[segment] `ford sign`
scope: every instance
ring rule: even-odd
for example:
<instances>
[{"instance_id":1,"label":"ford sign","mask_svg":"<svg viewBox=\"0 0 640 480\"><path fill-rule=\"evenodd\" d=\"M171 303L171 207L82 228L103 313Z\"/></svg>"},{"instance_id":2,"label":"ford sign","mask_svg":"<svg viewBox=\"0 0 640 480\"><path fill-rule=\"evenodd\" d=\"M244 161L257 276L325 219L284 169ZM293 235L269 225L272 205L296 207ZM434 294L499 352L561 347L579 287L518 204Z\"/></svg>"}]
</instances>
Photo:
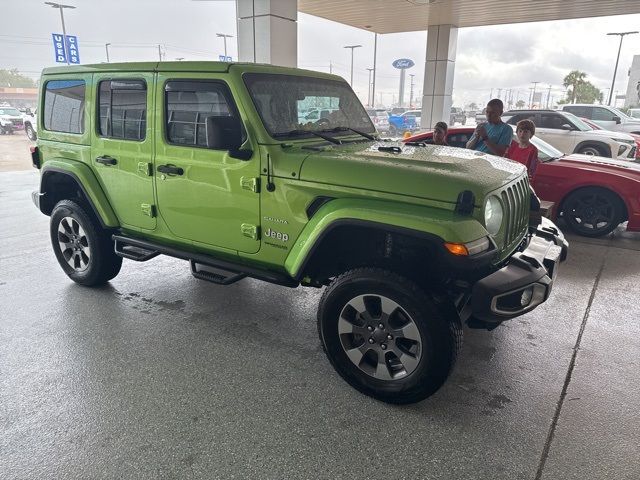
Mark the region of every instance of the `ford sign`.
<instances>
[{"instance_id":1,"label":"ford sign","mask_svg":"<svg viewBox=\"0 0 640 480\"><path fill-rule=\"evenodd\" d=\"M407 69L412 67L415 65L413 61L409 59L397 59L392 63L393 67L397 68L398 69Z\"/></svg>"}]
</instances>

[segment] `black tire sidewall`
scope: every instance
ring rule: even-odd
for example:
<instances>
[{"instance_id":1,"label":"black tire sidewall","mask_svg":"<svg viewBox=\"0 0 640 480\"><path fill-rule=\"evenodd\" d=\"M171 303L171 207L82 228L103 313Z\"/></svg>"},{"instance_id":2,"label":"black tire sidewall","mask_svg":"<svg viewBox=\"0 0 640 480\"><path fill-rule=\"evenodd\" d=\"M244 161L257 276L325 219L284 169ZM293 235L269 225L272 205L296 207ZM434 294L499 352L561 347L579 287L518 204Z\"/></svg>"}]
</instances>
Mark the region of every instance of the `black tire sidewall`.
<instances>
[{"instance_id":1,"label":"black tire sidewall","mask_svg":"<svg viewBox=\"0 0 640 480\"><path fill-rule=\"evenodd\" d=\"M456 341L447 321L431 300L411 282L397 275L390 276L379 269L363 269L368 271L344 281L339 277L336 284L329 287L322 299L318 314L318 327L321 340L326 353L335 369L348 383L361 392L383 401L391 403L410 403L421 400L432 394L443 384L452 368L456 355ZM366 293L383 295L395 301L409 314L416 325L420 334L422 345L421 358L415 370L404 378L388 381L380 380L368 375L351 362L341 345L337 327L339 316L346 303L355 297Z\"/></svg>"},{"instance_id":2,"label":"black tire sidewall","mask_svg":"<svg viewBox=\"0 0 640 480\"><path fill-rule=\"evenodd\" d=\"M605 235L614 231L621 222L622 210L621 200L614 193L604 189L587 187L573 192L569 194L563 203L563 217L566 223L573 232L585 237L596 237ZM594 231L590 229L583 228L576 222L568 211L575 198L590 191L597 192L607 197L615 209L615 217L611 224L605 229Z\"/></svg>"},{"instance_id":3,"label":"black tire sidewall","mask_svg":"<svg viewBox=\"0 0 640 480\"><path fill-rule=\"evenodd\" d=\"M28 138L33 141L37 140L37 136L34 129L30 126L32 125L28 125L24 128L26 128L26 133Z\"/></svg>"},{"instance_id":4,"label":"black tire sidewall","mask_svg":"<svg viewBox=\"0 0 640 480\"><path fill-rule=\"evenodd\" d=\"M109 244L105 238L105 233L80 205L70 200L61 200L53 209L50 222L50 235L53 250L62 269L71 279L77 283L88 286L99 285L112 278L120 271L121 258L111 254ZM80 224L86 235L91 255L88 267L83 271L76 271L65 260L59 245L57 237L59 224L65 216L73 218Z\"/></svg>"}]
</instances>

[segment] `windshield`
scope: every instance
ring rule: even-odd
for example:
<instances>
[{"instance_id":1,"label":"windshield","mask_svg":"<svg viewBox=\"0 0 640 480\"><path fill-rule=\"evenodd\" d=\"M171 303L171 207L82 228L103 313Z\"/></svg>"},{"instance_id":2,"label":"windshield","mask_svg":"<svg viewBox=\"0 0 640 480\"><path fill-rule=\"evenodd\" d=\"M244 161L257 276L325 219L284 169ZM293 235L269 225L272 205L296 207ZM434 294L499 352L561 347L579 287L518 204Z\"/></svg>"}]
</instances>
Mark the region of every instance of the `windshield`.
<instances>
[{"instance_id":1,"label":"windshield","mask_svg":"<svg viewBox=\"0 0 640 480\"><path fill-rule=\"evenodd\" d=\"M549 144L538 137L536 135L529 140L538 150L538 157L540 161L545 162L564 156L564 154Z\"/></svg>"},{"instance_id":2,"label":"windshield","mask_svg":"<svg viewBox=\"0 0 640 480\"><path fill-rule=\"evenodd\" d=\"M562 114L568 119L573 122L576 127L581 131L590 131L594 129L591 127L575 115L569 112L563 110Z\"/></svg>"},{"instance_id":3,"label":"windshield","mask_svg":"<svg viewBox=\"0 0 640 480\"><path fill-rule=\"evenodd\" d=\"M2 107L1 109L0 107L0 115L4 115L21 116L21 114L17 109L13 108Z\"/></svg>"},{"instance_id":4,"label":"windshield","mask_svg":"<svg viewBox=\"0 0 640 480\"><path fill-rule=\"evenodd\" d=\"M341 127L351 128L362 132L375 133L375 128L361 103L355 94L345 82L319 78L289 75L246 73L243 78L258 112L269 134L273 137L299 137L302 131L317 132L328 131ZM345 129L337 134L353 134Z\"/></svg>"}]
</instances>

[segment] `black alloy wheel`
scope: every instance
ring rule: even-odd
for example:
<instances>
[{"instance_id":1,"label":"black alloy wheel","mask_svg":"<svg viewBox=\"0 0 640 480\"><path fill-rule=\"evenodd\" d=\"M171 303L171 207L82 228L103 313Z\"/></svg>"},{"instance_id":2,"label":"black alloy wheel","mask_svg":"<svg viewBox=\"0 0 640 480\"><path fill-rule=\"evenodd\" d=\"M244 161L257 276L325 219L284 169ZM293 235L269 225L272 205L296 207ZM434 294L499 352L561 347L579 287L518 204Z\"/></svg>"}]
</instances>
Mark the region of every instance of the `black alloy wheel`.
<instances>
[{"instance_id":1,"label":"black alloy wheel","mask_svg":"<svg viewBox=\"0 0 640 480\"><path fill-rule=\"evenodd\" d=\"M612 232L624 220L624 205L617 195L606 189L594 187L589 187L573 191L563 202L562 215L570 229L580 235L588 237L598 237Z\"/></svg>"},{"instance_id":2,"label":"black alloy wheel","mask_svg":"<svg viewBox=\"0 0 640 480\"><path fill-rule=\"evenodd\" d=\"M391 271L375 268L358 268L338 276L325 291L318 312L318 331L324 350L335 369L350 385L367 395L387 403L406 404L421 401L436 392L446 380L453 367L462 342L462 328L458 317L448 318L428 294L412 281Z\"/></svg>"}]
</instances>

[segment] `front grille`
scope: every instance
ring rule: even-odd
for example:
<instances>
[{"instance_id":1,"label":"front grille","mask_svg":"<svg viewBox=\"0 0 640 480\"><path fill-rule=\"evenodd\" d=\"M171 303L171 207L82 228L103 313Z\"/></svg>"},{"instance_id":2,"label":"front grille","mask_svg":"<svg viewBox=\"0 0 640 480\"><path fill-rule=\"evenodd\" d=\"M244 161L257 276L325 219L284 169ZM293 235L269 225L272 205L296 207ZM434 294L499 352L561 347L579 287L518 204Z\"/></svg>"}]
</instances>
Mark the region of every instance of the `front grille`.
<instances>
[{"instance_id":1,"label":"front grille","mask_svg":"<svg viewBox=\"0 0 640 480\"><path fill-rule=\"evenodd\" d=\"M524 178L509 186L500 193L504 211L504 218L503 222L504 230L504 246L508 248L515 242L519 242L527 228L529 215L530 192L527 180Z\"/></svg>"},{"instance_id":2,"label":"front grille","mask_svg":"<svg viewBox=\"0 0 640 480\"><path fill-rule=\"evenodd\" d=\"M632 158L632 159L636 157L636 146L633 146L630 151L628 155L628 158Z\"/></svg>"}]
</instances>

